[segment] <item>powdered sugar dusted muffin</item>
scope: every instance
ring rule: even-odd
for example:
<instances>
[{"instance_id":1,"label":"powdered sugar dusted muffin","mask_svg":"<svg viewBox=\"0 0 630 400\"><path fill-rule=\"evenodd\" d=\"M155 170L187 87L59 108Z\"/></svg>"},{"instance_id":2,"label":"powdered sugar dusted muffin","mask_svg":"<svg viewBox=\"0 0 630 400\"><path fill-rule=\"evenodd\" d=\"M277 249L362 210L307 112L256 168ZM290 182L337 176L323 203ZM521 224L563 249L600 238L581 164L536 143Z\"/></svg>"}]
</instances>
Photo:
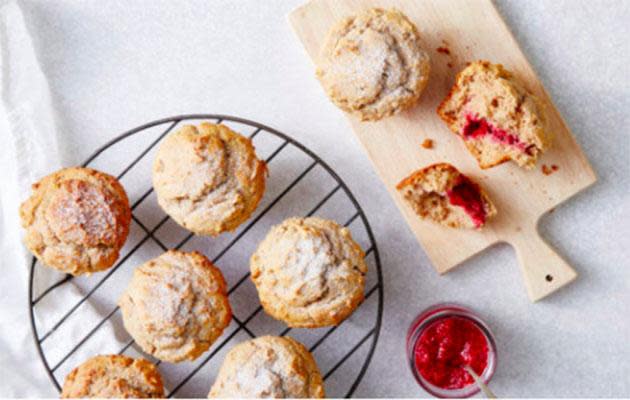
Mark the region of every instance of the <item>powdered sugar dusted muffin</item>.
<instances>
[{"instance_id":1,"label":"powdered sugar dusted muffin","mask_svg":"<svg viewBox=\"0 0 630 400\"><path fill-rule=\"evenodd\" d=\"M170 250L160 256L142 265L135 270L131 282L119 302L125 328L144 351L163 361L177 362L195 359L209 348L228 325L231 319L231 309L228 301L226 283L221 272L204 256L197 252L185 252Z\"/></svg>"},{"instance_id":2,"label":"powdered sugar dusted muffin","mask_svg":"<svg viewBox=\"0 0 630 400\"><path fill-rule=\"evenodd\" d=\"M155 365L144 359L135 359L122 355L99 355L89 359L70 372L65 380L61 394L61 398L164 398L164 393L162 379Z\"/></svg>"},{"instance_id":3,"label":"powdered sugar dusted muffin","mask_svg":"<svg viewBox=\"0 0 630 400\"><path fill-rule=\"evenodd\" d=\"M291 338L285 337L264 336L241 343L230 350L225 359L219 371L217 378L210 391L208 398L324 398L323 381L313 356L302 344Z\"/></svg>"},{"instance_id":4,"label":"powdered sugar dusted muffin","mask_svg":"<svg viewBox=\"0 0 630 400\"><path fill-rule=\"evenodd\" d=\"M359 246L352 238L349 230L333 221L312 217L310 218L291 218L272 228L251 257L251 276L256 286L264 310L271 316L284 322L293 327L316 327L336 325L352 313L364 297L364 276L367 271L363 252Z\"/></svg>"},{"instance_id":5,"label":"powdered sugar dusted muffin","mask_svg":"<svg viewBox=\"0 0 630 400\"><path fill-rule=\"evenodd\" d=\"M128 235L131 213L127 196L121 184L113 176L88 168L71 167L63 169L48 175L32 186L33 194L20 206L20 216L22 225L26 230L24 241L27 247L43 264L73 275L88 274L110 268L117 259Z\"/></svg>"},{"instance_id":6,"label":"powdered sugar dusted muffin","mask_svg":"<svg viewBox=\"0 0 630 400\"><path fill-rule=\"evenodd\" d=\"M217 235L222 232L233 230L253 213L263 195L265 188L266 164L256 157L255 150L250 140L222 125L203 123L197 127L190 125L183 126L179 131L165 138L158 149L153 168L153 182L159 204L169 216L185 228L195 233L205 235Z\"/></svg>"},{"instance_id":7,"label":"powdered sugar dusted muffin","mask_svg":"<svg viewBox=\"0 0 630 400\"><path fill-rule=\"evenodd\" d=\"M492 64L486 61L476 61L459 73L455 84L447 98L439 106L438 113L452 131L462 137L467 147L477 160L481 168L488 168L513 159L520 167L533 168L540 154L551 146L551 135L546 126L546 121L542 104L530 93L523 86L513 75L499 64Z\"/></svg>"},{"instance_id":8,"label":"powdered sugar dusted muffin","mask_svg":"<svg viewBox=\"0 0 630 400\"><path fill-rule=\"evenodd\" d=\"M397 187L409 204L420 217L426 218L447 226L455 228L481 228L486 224L487 220L496 214L496 209L484 191L474 182L448 163L439 163L424 168L413 173L400 182Z\"/></svg>"},{"instance_id":9,"label":"powdered sugar dusted muffin","mask_svg":"<svg viewBox=\"0 0 630 400\"><path fill-rule=\"evenodd\" d=\"M386 10L374 8L357 15L347 18L337 23L330 31L321 49L318 64L317 75L329 97L339 108L356 115L363 120L376 120L397 113L414 105L427 84L430 68L428 53L422 49L417 28L404 14L394 9Z\"/></svg>"}]
</instances>

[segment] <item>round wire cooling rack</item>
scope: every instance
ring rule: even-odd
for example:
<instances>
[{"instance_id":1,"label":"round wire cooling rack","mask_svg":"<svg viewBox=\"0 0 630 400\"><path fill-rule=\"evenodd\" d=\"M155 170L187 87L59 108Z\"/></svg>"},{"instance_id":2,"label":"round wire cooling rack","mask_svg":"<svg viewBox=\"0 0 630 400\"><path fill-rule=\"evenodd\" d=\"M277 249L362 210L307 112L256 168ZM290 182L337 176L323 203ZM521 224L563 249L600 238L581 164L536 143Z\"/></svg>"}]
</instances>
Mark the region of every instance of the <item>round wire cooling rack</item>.
<instances>
[{"instance_id":1,"label":"round wire cooling rack","mask_svg":"<svg viewBox=\"0 0 630 400\"><path fill-rule=\"evenodd\" d=\"M126 188L132 203L132 230L120 258L111 269L86 277L75 277L58 273L44 267L33 257L30 274L29 293L30 318L36 347L46 370L57 390L61 390L60 382L71 369L92 355L117 353L148 358L158 365L164 378L168 396L205 397L226 350L238 342L263 335L290 335L306 345L315 357L325 380L327 395L334 397L350 397L358 386L373 356L380 332L383 309L383 285L378 249L365 213L345 183L324 161L306 147L289 136L260 123L225 115L195 114L178 116L154 121L125 132L98 149L82 164L109 172L121 168L117 176ZM263 313L249 276L248 257L270 227L287 217L296 215L317 216L334 219L348 227L365 252L368 265L365 300L355 312L338 326L314 329L291 329ZM155 202L150 176L150 154L162 139L182 122L196 120L224 123L253 140L260 157L263 150L270 172L265 195L254 215L234 232L221 235L217 238L199 237L185 231L164 215ZM230 302L233 309L233 321L216 342L195 361L177 364L164 363L143 354L124 330L116 301L124 289L134 267L170 248L202 251L222 270L228 282ZM117 161L107 160L108 153L117 156ZM133 161L121 166L120 158ZM38 307L47 307L38 314ZM51 284L50 274L56 274ZM134 153L130 148L141 149Z\"/></svg>"}]
</instances>

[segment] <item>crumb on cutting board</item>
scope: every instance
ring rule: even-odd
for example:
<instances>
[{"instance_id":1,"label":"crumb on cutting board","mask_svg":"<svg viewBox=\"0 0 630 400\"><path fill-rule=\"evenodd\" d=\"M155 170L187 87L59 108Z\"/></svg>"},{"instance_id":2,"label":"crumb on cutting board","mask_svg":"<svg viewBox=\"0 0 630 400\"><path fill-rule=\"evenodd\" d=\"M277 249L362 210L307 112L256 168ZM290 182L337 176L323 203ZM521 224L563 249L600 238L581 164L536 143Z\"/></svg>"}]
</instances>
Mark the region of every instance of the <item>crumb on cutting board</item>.
<instances>
[{"instance_id":1,"label":"crumb on cutting board","mask_svg":"<svg viewBox=\"0 0 630 400\"><path fill-rule=\"evenodd\" d=\"M543 174L547 176L548 176L555 172L559 170L559 167L555 164L553 164L550 166L543 164L541 169Z\"/></svg>"},{"instance_id":2,"label":"crumb on cutting board","mask_svg":"<svg viewBox=\"0 0 630 400\"><path fill-rule=\"evenodd\" d=\"M440 53L447 55L450 55L450 51L447 47L441 46L436 49L436 50L439 54Z\"/></svg>"},{"instance_id":3,"label":"crumb on cutting board","mask_svg":"<svg viewBox=\"0 0 630 400\"><path fill-rule=\"evenodd\" d=\"M421 146L425 149L431 149L434 147L434 143L432 139L425 139L421 144Z\"/></svg>"}]
</instances>

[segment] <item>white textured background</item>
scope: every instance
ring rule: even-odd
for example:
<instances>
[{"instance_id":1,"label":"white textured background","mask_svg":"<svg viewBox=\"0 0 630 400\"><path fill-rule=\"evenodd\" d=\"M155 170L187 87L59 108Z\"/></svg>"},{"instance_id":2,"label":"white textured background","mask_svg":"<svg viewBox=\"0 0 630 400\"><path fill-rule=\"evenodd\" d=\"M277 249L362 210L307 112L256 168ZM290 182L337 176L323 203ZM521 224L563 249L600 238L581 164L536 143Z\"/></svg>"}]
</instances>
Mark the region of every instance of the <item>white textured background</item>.
<instances>
[{"instance_id":1,"label":"white textured background","mask_svg":"<svg viewBox=\"0 0 630 400\"><path fill-rule=\"evenodd\" d=\"M477 309L492 327L498 340L499 364L492 385L498 395L513 397L630 396L630 77L630 1L496 1L499 8L598 173L599 182L543 219L540 231L581 274L578 281L537 305L529 303L511 247L495 246L443 278L437 276L381 184L342 115L327 100L313 76L313 67L286 21L286 15L303 0L279 1L25 1L21 2L43 71L47 75L66 144L62 154L65 164L77 164L99 146L125 130L151 120L184 113L226 113L259 121L292 135L319 154L347 182L366 211L381 252L385 283L385 309L383 329L374 360L356 394L360 396L424 396L406 368L403 339L408 325L420 310L438 301L458 301ZM34 372L33 384L42 386L40 396L54 396L42 369Z\"/></svg>"}]
</instances>

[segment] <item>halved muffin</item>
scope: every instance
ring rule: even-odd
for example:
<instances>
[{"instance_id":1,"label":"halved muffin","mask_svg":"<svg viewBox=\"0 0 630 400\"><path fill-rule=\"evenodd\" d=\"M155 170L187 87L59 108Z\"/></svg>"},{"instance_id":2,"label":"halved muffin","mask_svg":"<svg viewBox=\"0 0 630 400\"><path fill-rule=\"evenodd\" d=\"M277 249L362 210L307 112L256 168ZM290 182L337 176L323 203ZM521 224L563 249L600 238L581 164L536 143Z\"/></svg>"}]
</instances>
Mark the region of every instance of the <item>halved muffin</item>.
<instances>
[{"instance_id":1,"label":"halved muffin","mask_svg":"<svg viewBox=\"0 0 630 400\"><path fill-rule=\"evenodd\" d=\"M453 166L447 163L438 163L414 172L399 183L397 187L409 204L421 218L432 220L443 225L455 228L481 228L486 224L487 220L498 213L487 195L478 184L460 172Z\"/></svg>"},{"instance_id":2,"label":"halved muffin","mask_svg":"<svg viewBox=\"0 0 630 400\"><path fill-rule=\"evenodd\" d=\"M437 112L453 132L460 136L469 150L477 160L482 169L489 168L510 160L525 168L533 168L540 154L551 146L551 135L546 126L543 106L513 75L499 64L492 64L486 61L477 61L472 63L457 75L456 82L446 99L439 106Z\"/></svg>"}]
</instances>

